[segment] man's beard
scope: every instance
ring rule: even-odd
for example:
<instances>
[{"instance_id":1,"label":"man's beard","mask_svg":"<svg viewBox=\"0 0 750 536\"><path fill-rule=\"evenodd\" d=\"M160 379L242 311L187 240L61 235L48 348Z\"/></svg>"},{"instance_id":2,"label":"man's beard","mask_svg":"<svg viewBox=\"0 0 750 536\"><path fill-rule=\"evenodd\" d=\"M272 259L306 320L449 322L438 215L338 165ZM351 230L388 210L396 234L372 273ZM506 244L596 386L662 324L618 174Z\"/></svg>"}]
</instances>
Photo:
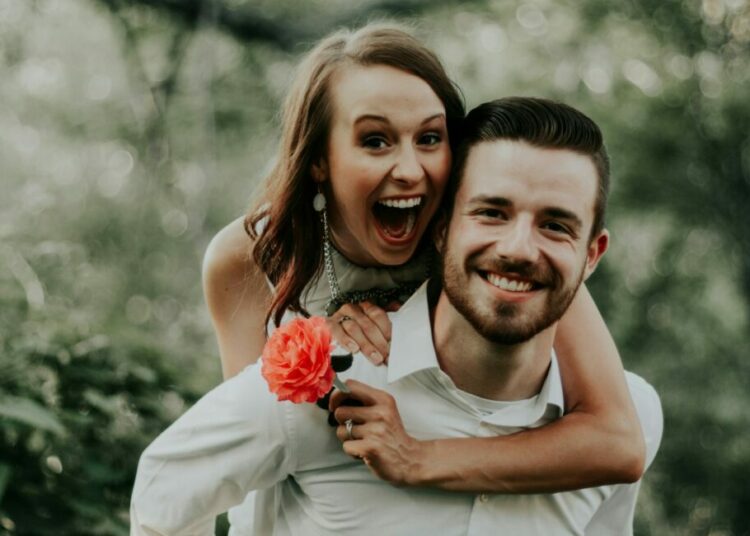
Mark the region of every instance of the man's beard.
<instances>
[{"instance_id":1,"label":"man's beard","mask_svg":"<svg viewBox=\"0 0 750 536\"><path fill-rule=\"evenodd\" d=\"M464 266L453 255L450 249L446 248L442 269L442 285L448 299L453 306L473 327L484 338L495 343L506 345L514 345L527 341L560 319L569 306L583 280L584 266L573 284L566 285L559 273L547 263L536 264L526 261L509 261L497 259L490 263L482 262L482 270L517 276L544 285L547 293L546 300L541 309L534 311L524 311L525 303L499 303L492 309L483 311L480 307L481 297L471 297L468 274L477 269L473 268L476 259L469 258Z\"/></svg>"}]
</instances>

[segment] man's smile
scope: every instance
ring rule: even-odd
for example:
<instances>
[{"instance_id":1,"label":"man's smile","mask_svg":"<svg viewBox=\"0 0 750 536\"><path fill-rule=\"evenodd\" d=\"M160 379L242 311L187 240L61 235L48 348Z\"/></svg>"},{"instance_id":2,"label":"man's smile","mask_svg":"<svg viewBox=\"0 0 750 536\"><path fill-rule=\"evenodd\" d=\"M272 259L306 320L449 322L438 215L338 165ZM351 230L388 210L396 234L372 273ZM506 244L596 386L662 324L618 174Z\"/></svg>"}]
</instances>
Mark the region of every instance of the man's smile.
<instances>
[{"instance_id":1,"label":"man's smile","mask_svg":"<svg viewBox=\"0 0 750 536\"><path fill-rule=\"evenodd\" d=\"M507 274L503 275L491 272L484 272L483 274L486 280L493 285L503 290L514 292L526 292L530 291L535 287L540 287L531 281L518 277Z\"/></svg>"}]
</instances>

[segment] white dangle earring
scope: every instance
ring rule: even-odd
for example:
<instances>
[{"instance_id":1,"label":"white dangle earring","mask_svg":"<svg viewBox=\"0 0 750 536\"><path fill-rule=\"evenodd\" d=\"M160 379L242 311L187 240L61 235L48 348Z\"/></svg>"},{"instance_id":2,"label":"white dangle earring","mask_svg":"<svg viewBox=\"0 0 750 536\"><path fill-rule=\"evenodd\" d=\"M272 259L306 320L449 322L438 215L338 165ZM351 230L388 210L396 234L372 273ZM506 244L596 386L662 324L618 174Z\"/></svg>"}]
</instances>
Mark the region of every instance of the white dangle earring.
<instances>
[{"instance_id":1,"label":"white dangle earring","mask_svg":"<svg viewBox=\"0 0 750 536\"><path fill-rule=\"evenodd\" d=\"M316 212L323 212L326 207L326 199L319 186L318 191L316 195L314 196L313 201L313 207Z\"/></svg>"},{"instance_id":2,"label":"white dangle earring","mask_svg":"<svg viewBox=\"0 0 750 536\"><path fill-rule=\"evenodd\" d=\"M333 304L337 304L340 299L341 293L335 273L334 265L332 256L327 219L326 199L319 185L318 191L313 200L313 207L315 211L319 213L322 225L323 237L322 243L324 255L324 266L331 293L331 299L326 309L330 309ZM327 310L329 316L336 310Z\"/></svg>"}]
</instances>

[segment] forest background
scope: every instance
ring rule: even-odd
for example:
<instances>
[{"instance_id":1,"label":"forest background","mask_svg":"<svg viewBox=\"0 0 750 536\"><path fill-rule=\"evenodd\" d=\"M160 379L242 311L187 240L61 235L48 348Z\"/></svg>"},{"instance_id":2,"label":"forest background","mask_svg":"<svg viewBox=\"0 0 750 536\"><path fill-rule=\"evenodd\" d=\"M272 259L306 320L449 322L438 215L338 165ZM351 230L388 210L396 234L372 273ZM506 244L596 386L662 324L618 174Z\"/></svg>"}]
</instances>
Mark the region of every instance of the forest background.
<instances>
[{"instance_id":1,"label":"forest background","mask_svg":"<svg viewBox=\"0 0 750 536\"><path fill-rule=\"evenodd\" d=\"M211 236L244 211L275 150L280 104L298 59L316 39L334 29L383 18L413 23L462 88L468 106L512 93L558 98L584 110L602 125L613 159L614 181L609 220L613 246L590 284L628 368L647 378L660 393L666 418L662 448L642 487L635 527L638 535L750 535L750 328L750 53L750 3L746 0L478 0L474 1L364 0L0 0L0 535L127 535L128 500L138 455L149 441L221 378L217 349L200 289L201 257Z\"/></svg>"}]
</instances>

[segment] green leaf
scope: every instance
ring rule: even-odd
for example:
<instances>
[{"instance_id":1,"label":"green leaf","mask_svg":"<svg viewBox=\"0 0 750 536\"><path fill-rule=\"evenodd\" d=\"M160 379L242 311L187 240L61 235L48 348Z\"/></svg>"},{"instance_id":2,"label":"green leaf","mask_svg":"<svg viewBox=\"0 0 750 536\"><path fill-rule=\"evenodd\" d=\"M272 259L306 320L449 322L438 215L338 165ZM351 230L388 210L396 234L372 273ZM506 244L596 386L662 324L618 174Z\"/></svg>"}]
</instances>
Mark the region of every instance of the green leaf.
<instances>
[{"instance_id":1,"label":"green leaf","mask_svg":"<svg viewBox=\"0 0 750 536\"><path fill-rule=\"evenodd\" d=\"M10 396L0 397L0 417L11 419L30 425L38 429L51 432L57 435L64 435L65 429L57 417L51 412L36 402L32 400L24 398Z\"/></svg>"}]
</instances>

